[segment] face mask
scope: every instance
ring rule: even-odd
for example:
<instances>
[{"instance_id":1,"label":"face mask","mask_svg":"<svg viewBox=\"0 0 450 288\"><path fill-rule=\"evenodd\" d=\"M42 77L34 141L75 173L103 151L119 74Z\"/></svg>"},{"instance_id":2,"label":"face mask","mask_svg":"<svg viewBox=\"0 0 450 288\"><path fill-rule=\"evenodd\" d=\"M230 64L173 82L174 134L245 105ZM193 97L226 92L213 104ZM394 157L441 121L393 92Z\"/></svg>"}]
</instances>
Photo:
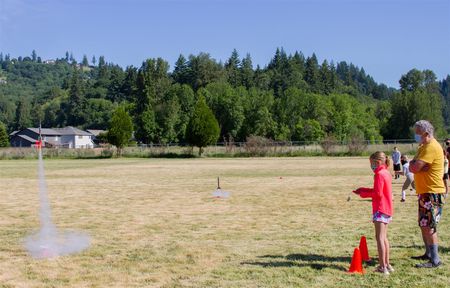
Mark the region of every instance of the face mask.
<instances>
[{"instance_id":1,"label":"face mask","mask_svg":"<svg viewBox=\"0 0 450 288\"><path fill-rule=\"evenodd\" d=\"M375 164L371 164L371 167L372 171L376 172L374 171L379 167Z\"/></svg>"},{"instance_id":2,"label":"face mask","mask_svg":"<svg viewBox=\"0 0 450 288\"><path fill-rule=\"evenodd\" d=\"M418 144L419 143L422 141L421 136L422 135L416 134L415 135L415 140Z\"/></svg>"}]
</instances>

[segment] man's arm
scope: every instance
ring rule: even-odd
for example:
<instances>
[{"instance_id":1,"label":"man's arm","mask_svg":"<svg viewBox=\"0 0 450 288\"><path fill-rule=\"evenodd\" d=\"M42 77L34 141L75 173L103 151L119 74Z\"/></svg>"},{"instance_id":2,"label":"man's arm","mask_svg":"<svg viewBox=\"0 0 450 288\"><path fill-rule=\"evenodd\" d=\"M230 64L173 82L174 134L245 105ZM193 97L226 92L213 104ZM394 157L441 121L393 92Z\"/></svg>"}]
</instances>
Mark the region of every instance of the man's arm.
<instances>
[{"instance_id":1,"label":"man's arm","mask_svg":"<svg viewBox=\"0 0 450 288\"><path fill-rule=\"evenodd\" d=\"M410 160L409 169L412 173L417 173L423 171L428 171L429 167L429 164L421 160L415 160L415 159L411 161Z\"/></svg>"}]
</instances>

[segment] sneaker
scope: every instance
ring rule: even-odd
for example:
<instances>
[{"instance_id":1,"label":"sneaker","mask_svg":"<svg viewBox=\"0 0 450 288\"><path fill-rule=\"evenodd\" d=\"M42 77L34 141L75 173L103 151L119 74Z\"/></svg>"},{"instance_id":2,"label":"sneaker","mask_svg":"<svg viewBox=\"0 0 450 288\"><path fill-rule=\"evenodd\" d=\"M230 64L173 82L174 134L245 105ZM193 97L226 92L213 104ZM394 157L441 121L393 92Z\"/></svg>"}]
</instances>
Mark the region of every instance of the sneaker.
<instances>
[{"instance_id":1,"label":"sneaker","mask_svg":"<svg viewBox=\"0 0 450 288\"><path fill-rule=\"evenodd\" d=\"M395 271L393 267L389 264L386 266L386 269L389 270L387 271L391 273Z\"/></svg>"},{"instance_id":2,"label":"sneaker","mask_svg":"<svg viewBox=\"0 0 450 288\"><path fill-rule=\"evenodd\" d=\"M384 267L378 266L374 271L374 272L379 273L381 273L385 275L389 275L390 273L386 267Z\"/></svg>"},{"instance_id":3,"label":"sneaker","mask_svg":"<svg viewBox=\"0 0 450 288\"><path fill-rule=\"evenodd\" d=\"M403 198L402 197L401 202L405 202L405 199Z\"/></svg>"},{"instance_id":4,"label":"sneaker","mask_svg":"<svg viewBox=\"0 0 450 288\"><path fill-rule=\"evenodd\" d=\"M411 256L412 259L419 260L430 260L430 257L425 254L424 254L420 256Z\"/></svg>"},{"instance_id":5,"label":"sneaker","mask_svg":"<svg viewBox=\"0 0 450 288\"><path fill-rule=\"evenodd\" d=\"M415 265L416 268L434 268L438 267L442 265L442 262L439 262L435 264L434 263L430 261L431 262L429 262L418 264Z\"/></svg>"}]
</instances>

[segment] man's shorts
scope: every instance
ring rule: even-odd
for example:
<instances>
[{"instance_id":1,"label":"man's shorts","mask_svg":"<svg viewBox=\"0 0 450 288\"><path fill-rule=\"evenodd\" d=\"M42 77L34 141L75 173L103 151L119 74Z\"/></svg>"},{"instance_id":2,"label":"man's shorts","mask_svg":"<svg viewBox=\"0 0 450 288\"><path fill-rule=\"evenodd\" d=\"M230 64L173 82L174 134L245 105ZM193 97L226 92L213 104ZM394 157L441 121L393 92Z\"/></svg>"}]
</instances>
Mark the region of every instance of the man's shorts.
<instances>
[{"instance_id":1,"label":"man's shorts","mask_svg":"<svg viewBox=\"0 0 450 288\"><path fill-rule=\"evenodd\" d=\"M393 164L393 170L396 171L401 171L401 164Z\"/></svg>"},{"instance_id":2,"label":"man's shorts","mask_svg":"<svg viewBox=\"0 0 450 288\"><path fill-rule=\"evenodd\" d=\"M418 223L420 227L425 227L436 228L440 220L444 203L444 199L443 194L431 193L426 193L422 194L419 194L418 201Z\"/></svg>"},{"instance_id":3,"label":"man's shorts","mask_svg":"<svg viewBox=\"0 0 450 288\"><path fill-rule=\"evenodd\" d=\"M388 215L382 213L378 211L373 214L373 222L379 222L383 223L388 224L392 221L392 217Z\"/></svg>"}]
</instances>

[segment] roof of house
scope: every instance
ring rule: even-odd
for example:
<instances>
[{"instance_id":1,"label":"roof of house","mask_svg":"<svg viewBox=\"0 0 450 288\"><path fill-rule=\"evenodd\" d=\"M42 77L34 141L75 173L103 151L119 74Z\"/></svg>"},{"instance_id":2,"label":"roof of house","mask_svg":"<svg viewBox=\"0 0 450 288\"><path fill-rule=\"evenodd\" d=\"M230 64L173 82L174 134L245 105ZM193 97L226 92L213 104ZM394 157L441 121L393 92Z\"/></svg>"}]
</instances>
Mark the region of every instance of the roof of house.
<instances>
[{"instance_id":1,"label":"roof of house","mask_svg":"<svg viewBox=\"0 0 450 288\"><path fill-rule=\"evenodd\" d=\"M92 136L92 134L90 133L79 129L71 126L66 126L68 127L60 128L56 128L53 130L60 131L61 133L61 135L73 135L88 136Z\"/></svg>"},{"instance_id":2,"label":"roof of house","mask_svg":"<svg viewBox=\"0 0 450 288\"><path fill-rule=\"evenodd\" d=\"M12 137L13 136L19 132L18 130L12 132L8 135Z\"/></svg>"},{"instance_id":3,"label":"roof of house","mask_svg":"<svg viewBox=\"0 0 450 288\"><path fill-rule=\"evenodd\" d=\"M95 136L97 136L101 133L105 133L106 131L107 130L102 130L90 129L85 130Z\"/></svg>"},{"instance_id":4,"label":"roof of house","mask_svg":"<svg viewBox=\"0 0 450 288\"><path fill-rule=\"evenodd\" d=\"M36 128L27 128L31 131L37 134L39 134L39 130L41 131L41 135L54 136L70 135L87 136L92 136L92 134L88 132L79 129L71 126L66 126L68 127L60 128L40 128L42 129Z\"/></svg>"},{"instance_id":5,"label":"roof of house","mask_svg":"<svg viewBox=\"0 0 450 288\"><path fill-rule=\"evenodd\" d=\"M16 135L16 136L25 140L31 143L35 143L36 141L36 139L34 139L26 135Z\"/></svg>"},{"instance_id":6,"label":"roof of house","mask_svg":"<svg viewBox=\"0 0 450 288\"><path fill-rule=\"evenodd\" d=\"M54 129L48 128L40 128L42 129L36 128L26 128L29 130L37 134L41 133L42 135L46 135L57 136L62 135Z\"/></svg>"}]
</instances>

